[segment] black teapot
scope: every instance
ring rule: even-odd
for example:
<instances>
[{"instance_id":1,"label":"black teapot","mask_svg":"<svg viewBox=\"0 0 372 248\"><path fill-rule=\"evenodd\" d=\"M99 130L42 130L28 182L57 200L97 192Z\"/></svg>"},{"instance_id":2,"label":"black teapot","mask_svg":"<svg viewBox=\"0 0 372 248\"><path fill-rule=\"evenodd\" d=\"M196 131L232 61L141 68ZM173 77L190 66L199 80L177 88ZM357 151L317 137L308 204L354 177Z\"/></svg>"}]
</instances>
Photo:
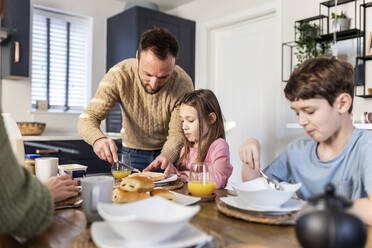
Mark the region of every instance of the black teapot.
<instances>
[{"instance_id":1,"label":"black teapot","mask_svg":"<svg viewBox=\"0 0 372 248\"><path fill-rule=\"evenodd\" d=\"M356 216L346 211L348 209L352 206L352 202L340 196L335 195L335 187L331 184L327 184L325 188L325 194L313 197L308 200L308 205L302 210L296 222L296 236L303 248L355 248L364 247L367 239L367 234L366 225Z\"/></svg>"}]
</instances>

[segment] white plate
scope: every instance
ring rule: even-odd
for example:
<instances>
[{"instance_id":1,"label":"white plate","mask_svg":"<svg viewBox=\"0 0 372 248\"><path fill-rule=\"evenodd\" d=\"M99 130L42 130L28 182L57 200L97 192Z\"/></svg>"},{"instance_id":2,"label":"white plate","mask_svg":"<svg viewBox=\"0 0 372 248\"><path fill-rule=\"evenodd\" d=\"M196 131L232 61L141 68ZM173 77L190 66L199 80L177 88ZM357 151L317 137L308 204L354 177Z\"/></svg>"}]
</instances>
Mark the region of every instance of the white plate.
<instances>
[{"instance_id":1,"label":"white plate","mask_svg":"<svg viewBox=\"0 0 372 248\"><path fill-rule=\"evenodd\" d=\"M176 181L178 177L177 174L175 174L167 178L157 181L154 182L155 186L157 186L159 184L163 184L171 182Z\"/></svg>"},{"instance_id":2,"label":"white plate","mask_svg":"<svg viewBox=\"0 0 372 248\"><path fill-rule=\"evenodd\" d=\"M184 205L190 205L195 203L199 201L202 198L198 197L190 196L182 194L172 191L171 191L176 197L176 203Z\"/></svg>"},{"instance_id":3,"label":"white plate","mask_svg":"<svg viewBox=\"0 0 372 248\"><path fill-rule=\"evenodd\" d=\"M278 207L270 208L264 208L247 204L237 196L230 196L226 197L223 197L219 199L230 206L244 210L260 212L266 212L266 213L275 215L280 214L284 214L293 211L297 211L301 209L304 205L306 202L302 200L291 199L289 200L285 203Z\"/></svg>"},{"instance_id":4,"label":"white plate","mask_svg":"<svg viewBox=\"0 0 372 248\"><path fill-rule=\"evenodd\" d=\"M156 244L142 243L130 243L119 236L112 231L109 224L106 222L94 222L91 227L91 235L94 242L98 247L103 248L135 247L158 248L169 248L188 247L196 245L202 243L210 242L212 239L212 237L201 231L190 224L189 224L177 234L173 238L160 242Z\"/></svg>"}]
</instances>

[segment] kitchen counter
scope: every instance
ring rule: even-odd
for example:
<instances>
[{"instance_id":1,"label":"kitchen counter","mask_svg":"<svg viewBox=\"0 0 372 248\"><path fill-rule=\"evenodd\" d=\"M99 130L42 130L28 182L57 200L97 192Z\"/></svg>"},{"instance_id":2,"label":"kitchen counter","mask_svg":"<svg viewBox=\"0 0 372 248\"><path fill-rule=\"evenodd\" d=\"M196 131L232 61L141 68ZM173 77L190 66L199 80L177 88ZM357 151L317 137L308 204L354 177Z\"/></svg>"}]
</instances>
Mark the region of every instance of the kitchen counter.
<instances>
[{"instance_id":1,"label":"kitchen counter","mask_svg":"<svg viewBox=\"0 0 372 248\"><path fill-rule=\"evenodd\" d=\"M69 140L82 140L81 136L77 133L74 133L70 134L47 134L35 136L22 136L23 141L46 141ZM107 135L105 136L115 140L120 139L121 139L121 137L120 133L105 133L103 134Z\"/></svg>"}]
</instances>

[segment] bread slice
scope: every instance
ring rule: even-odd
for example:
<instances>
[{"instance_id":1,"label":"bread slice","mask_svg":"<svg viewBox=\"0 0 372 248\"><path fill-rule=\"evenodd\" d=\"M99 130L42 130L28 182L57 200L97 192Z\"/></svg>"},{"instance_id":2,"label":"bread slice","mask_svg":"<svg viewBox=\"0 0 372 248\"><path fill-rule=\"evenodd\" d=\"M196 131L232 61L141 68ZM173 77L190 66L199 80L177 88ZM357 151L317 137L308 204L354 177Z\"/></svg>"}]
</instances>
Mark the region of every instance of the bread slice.
<instances>
[{"instance_id":1,"label":"bread slice","mask_svg":"<svg viewBox=\"0 0 372 248\"><path fill-rule=\"evenodd\" d=\"M127 203L133 202L145 199L151 197L145 192L132 192L124 191L118 188L117 188L113 190L112 195L112 202L116 204Z\"/></svg>"},{"instance_id":2,"label":"bread slice","mask_svg":"<svg viewBox=\"0 0 372 248\"><path fill-rule=\"evenodd\" d=\"M165 178L164 174L159 172L145 171L146 172L142 172L135 175L146 177L152 180L153 181L157 181L161 180Z\"/></svg>"},{"instance_id":3,"label":"bread slice","mask_svg":"<svg viewBox=\"0 0 372 248\"><path fill-rule=\"evenodd\" d=\"M176 196L171 192L169 190L160 188L161 189L155 189L150 192L150 195L153 196L157 196L162 197L173 202L176 202Z\"/></svg>"},{"instance_id":4,"label":"bread slice","mask_svg":"<svg viewBox=\"0 0 372 248\"><path fill-rule=\"evenodd\" d=\"M138 176L131 176L133 177L129 177L123 178L121 182L119 187L121 190L133 192L144 192L151 191L154 187L154 185L153 181L146 177Z\"/></svg>"}]
</instances>

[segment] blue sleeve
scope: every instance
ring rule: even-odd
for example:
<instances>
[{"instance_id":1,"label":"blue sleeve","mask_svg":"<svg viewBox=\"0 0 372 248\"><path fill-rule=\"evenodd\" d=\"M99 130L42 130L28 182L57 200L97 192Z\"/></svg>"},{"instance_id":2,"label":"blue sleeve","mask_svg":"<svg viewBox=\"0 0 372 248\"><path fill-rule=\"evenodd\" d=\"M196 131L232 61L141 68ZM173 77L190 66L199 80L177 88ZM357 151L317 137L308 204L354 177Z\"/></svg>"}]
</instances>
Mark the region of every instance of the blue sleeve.
<instances>
[{"instance_id":1,"label":"blue sleeve","mask_svg":"<svg viewBox=\"0 0 372 248\"><path fill-rule=\"evenodd\" d=\"M372 131L365 131L370 135L365 135L367 136L362 138L366 140L366 142L362 146L362 150L360 154L360 159L362 171L361 176L362 174L362 180L364 187L364 188L368 195L372 193L372 135Z\"/></svg>"},{"instance_id":2,"label":"blue sleeve","mask_svg":"<svg viewBox=\"0 0 372 248\"><path fill-rule=\"evenodd\" d=\"M288 165L287 167L288 161L288 154L287 149L281 153L277 158L273 160L271 164L264 169L265 174L270 177L271 177L280 181L288 181Z\"/></svg>"}]
</instances>

